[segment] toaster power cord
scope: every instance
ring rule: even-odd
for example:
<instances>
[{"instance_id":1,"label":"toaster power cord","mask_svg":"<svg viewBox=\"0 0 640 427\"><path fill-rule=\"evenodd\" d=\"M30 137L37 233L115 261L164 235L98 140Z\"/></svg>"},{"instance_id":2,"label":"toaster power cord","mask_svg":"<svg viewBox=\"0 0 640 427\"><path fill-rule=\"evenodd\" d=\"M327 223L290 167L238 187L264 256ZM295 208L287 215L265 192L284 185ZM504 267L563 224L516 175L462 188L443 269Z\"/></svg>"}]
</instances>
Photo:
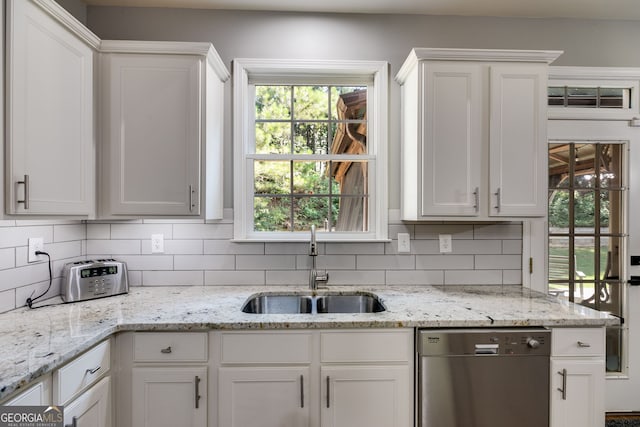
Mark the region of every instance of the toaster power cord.
<instances>
[{"instance_id":1,"label":"toaster power cord","mask_svg":"<svg viewBox=\"0 0 640 427\"><path fill-rule=\"evenodd\" d=\"M41 298L48 293L52 285L52 270L51 259L50 255L46 252L41 251L37 251L36 250L35 255L46 255L48 258L49 280L49 285L47 289L41 294L38 296L34 298L29 297L26 301L27 306L31 309L35 308L32 306L35 301ZM34 307L37 308L39 307Z\"/></svg>"}]
</instances>

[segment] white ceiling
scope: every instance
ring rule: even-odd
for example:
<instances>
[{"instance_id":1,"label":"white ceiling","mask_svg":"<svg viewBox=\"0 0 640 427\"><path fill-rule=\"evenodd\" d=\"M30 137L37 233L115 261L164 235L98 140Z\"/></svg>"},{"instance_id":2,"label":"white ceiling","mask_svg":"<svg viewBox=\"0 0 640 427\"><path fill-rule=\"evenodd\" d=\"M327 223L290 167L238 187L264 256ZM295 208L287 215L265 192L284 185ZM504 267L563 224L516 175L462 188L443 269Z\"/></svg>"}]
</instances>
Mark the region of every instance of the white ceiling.
<instances>
[{"instance_id":1,"label":"white ceiling","mask_svg":"<svg viewBox=\"0 0 640 427\"><path fill-rule=\"evenodd\" d=\"M82 0L89 5L102 5L148 7L162 7L278 11L332 12L347 13L374 13L387 14L391 13L410 14L478 16L562 18L608 19L640 20L640 0Z\"/></svg>"}]
</instances>

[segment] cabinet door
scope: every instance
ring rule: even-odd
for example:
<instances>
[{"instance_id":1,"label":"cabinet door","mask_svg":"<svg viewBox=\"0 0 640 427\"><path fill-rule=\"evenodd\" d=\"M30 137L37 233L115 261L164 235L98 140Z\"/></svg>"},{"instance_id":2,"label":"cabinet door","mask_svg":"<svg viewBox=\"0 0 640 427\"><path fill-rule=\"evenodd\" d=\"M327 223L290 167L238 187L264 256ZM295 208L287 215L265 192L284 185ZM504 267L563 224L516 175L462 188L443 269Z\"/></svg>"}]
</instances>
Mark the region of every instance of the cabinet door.
<instances>
[{"instance_id":1,"label":"cabinet door","mask_svg":"<svg viewBox=\"0 0 640 427\"><path fill-rule=\"evenodd\" d=\"M566 358L568 359L551 359L551 376L550 427L599 427L605 425L604 391L605 387L605 368L603 359L588 359L583 360Z\"/></svg>"},{"instance_id":2,"label":"cabinet door","mask_svg":"<svg viewBox=\"0 0 640 427\"><path fill-rule=\"evenodd\" d=\"M482 149L483 69L482 65L472 64L424 63L424 106L422 166L422 215L477 216L482 209L481 178Z\"/></svg>"},{"instance_id":3,"label":"cabinet door","mask_svg":"<svg viewBox=\"0 0 640 427\"><path fill-rule=\"evenodd\" d=\"M407 366L373 366L369 367L346 366L342 367L321 367L322 390L321 415L321 427L409 427L413 425L413 393L412 382L409 378L412 372Z\"/></svg>"},{"instance_id":4,"label":"cabinet door","mask_svg":"<svg viewBox=\"0 0 640 427\"><path fill-rule=\"evenodd\" d=\"M7 186L7 212L11 214L42 214L87 215L94 212L95 153L93 131L93 50L63 25L30 1L8 1L7 56Z\"/></svg>"},{"instance_id":5,"label":"cabinet door","mask_svg":"<svg viewBox=\"0 0 640 427\"><path fill-rule=\"evenodd\" d=\"M103 89L104 120L102 165L104 174L102 188L107 199L106 215L200 215L201 141L201 81L202 75L200 58L188 55L128 54L109 54L103 57L103 68L106 76Z\"/></svg>"},{"instance_id":6,"label":"cabinet door","mask_svg":"<svg viewBox=\"0 0 640 427\"><path fill-rule=\"evenodd\" d=\"M218 406L219 416L219 427L243 427L255 425L262 427L301 427L310 425L310 414L309 369L305 367L279 368L245 367L239 368L219 368L219 402ZM317 399L317 393L312 397Z\"/></svg>"},{"instance_id":7,"label":"cabinet door","mask_svg":"<svg viewBox=\"0 0 640 427\"><path fill-rule=\"evenodd\" d=\"M157 367L152 368L132 368L132 427L138 427L205 427L207 418L207 367L179 368Z\"/></svg>"},{"instance_id":8,"label":"cabinet door","mask_svg":"<svg viewBox=\"0 0 640 427\"><path fill-rule=\"evenodd\" d=\"M546 93L547 81L546 65L526 64L528 65L508 65L492 66L490 73L490 166L490 216L546 216L547 202L547 170L546 111L547 97Z\"/></svg>"},{"instance_id":9,"label":"cabinet door","mask_svg":"<svg viewBox=\"0 0 640 427\"><path fill-rule=\"evenodd\" d=\"M106 377L94 386L83 393L76 399L64 407L64 426L69 425L75 427L111 427L110 378Z\"/></svg>"},{"instance_id":10,"label":"cabinet door","mask_svg":"<svg viewBox=\"0 0 640 427\"><path fill-rule=\"evenodd\" d=\"M45 378L13 398L5 403L6 406L19 406L26 405L30 406L45 405L51 405L51 378L48 374Z\"/></svg>"}]
</instances>

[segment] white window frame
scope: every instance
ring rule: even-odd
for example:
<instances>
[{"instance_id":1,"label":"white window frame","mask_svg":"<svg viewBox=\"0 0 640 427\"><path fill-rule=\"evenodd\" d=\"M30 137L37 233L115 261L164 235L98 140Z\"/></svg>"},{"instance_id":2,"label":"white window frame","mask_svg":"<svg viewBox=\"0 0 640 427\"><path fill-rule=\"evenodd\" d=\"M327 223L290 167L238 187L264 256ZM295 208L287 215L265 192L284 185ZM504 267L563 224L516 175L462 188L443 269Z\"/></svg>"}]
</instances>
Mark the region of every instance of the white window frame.
<instances>
[{"instance_id":1,"label":"white window frame","mask_svg":"<svg viewBox=\"0 0 640 427\"><path fill-rule=\"evenodd\" d=\"M387 241L388 230L388 63L383 61L286 60L277 59L253 59L241 58L233 60L234 137L234 241L308 241L309 232L256 232L253 228L253 212L254 184L252 178L252 160L247 157L254 152L255 85L266 84L323 84L368 85L367 108L368 113L367 130L367 141L368 155L374 158L369 169L369 232L318 232L318 241Z\"/></svg>"}]
</instances>

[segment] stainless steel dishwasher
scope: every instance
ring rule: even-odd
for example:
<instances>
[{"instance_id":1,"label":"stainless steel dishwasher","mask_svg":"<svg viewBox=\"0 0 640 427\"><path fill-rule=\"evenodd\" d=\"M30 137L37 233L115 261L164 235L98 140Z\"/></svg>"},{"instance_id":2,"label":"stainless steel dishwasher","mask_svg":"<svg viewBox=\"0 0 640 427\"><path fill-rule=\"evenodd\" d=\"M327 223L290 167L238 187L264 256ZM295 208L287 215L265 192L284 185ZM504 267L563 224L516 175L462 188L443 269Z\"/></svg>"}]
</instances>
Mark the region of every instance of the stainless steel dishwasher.
<instances>
[{"instance_id":1,"label":"stainless steel dishwasher","mask_svg":"<svg viewBox=\"0 0 640 427\"><path fill-rule=\"evenodd\" d=\"M550 331L543 329L444 329L433 330L419 330L417 338L418 354L418 407L419 427L549 427L549 381Z\"/></svg>"}]
</instances>

